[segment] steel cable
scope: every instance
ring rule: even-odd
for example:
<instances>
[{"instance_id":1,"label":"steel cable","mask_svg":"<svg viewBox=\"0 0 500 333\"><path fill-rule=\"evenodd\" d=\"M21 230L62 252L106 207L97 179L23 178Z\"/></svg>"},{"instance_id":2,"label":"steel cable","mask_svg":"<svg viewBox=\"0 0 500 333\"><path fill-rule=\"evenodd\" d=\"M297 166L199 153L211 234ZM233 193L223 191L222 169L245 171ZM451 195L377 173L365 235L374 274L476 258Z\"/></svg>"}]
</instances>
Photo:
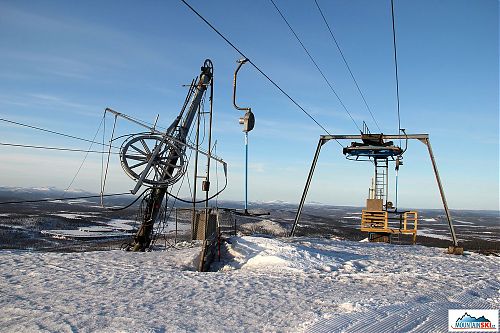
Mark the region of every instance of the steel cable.
<instances>
[{"instance_id":1,"label":"steel cable","mask_svg":"<svg viewBox=\"0 0 500 333\"><path fill-rule=\"evenodd\" d=\"M317 7L321 15L336 46L350 74L351 78L352 78L361 97L372 119L380 132L382 131L372 112L371 108L369 106L363 93L362 92L360 87L355 77L339 44L324 14L317 1L318 0L314 0Z\"/></svg>"},{"instance_id":2,"label":"steel cable","mask_svg":"<svg viewBox=\"0 0 500 333\"><path fill-rule=\"evenodd\" d=\"M304 50L312 62L334 94L354 124L357 129L362 132L360 128L349 111L344 103L332 85L310 53L287 20L279 8L273 0L269 0L273 5L290 30Z\"/></svg>"},{"instance_id":3,"label":"steel cable","mask_svg":"<svg viewBox=\"0 0 500 333\"><path fill-rule=\"evenodd\" d=\"M230 41L216 28L206 19L197 11L185 0L181 0L186 6L204 22L216 33L241 56L249 60L247 61L262 75L284 95L305 114L317 125L324 131L331 136L331 133L322 125L307 111L294 99L273 80L261 69L241 51ZM336 140L339 145L343 147L341 143L337 140Z\"/></svg>"}]
</instances>

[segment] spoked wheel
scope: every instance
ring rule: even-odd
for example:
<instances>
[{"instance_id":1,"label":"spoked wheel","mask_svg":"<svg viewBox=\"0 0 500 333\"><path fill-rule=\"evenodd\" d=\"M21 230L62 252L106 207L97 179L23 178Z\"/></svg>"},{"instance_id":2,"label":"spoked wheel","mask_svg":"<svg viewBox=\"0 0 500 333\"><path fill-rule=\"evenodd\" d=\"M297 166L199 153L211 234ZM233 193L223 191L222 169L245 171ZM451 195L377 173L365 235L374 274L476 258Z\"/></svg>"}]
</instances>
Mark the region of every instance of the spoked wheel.
<instances>
[{"instance_id":1,"label":"spoked wheel","mask_svg":"<svg viewBox=\"0 0 500 333\"><path fill-rule=\"evenodd\" d=\"M149 134L151 135L140 135L131 137L129 140L125 141L120 150L120 157L122 166L125 172L134 180L139 180L143 172L148 172L142 183L152 186L166 186L174 184L185 174L187 166L184 151L179 144L158 135ZM146 171L149 161L153 159L149 170ZM157 155L153 152L159 147Z\"/></svg>"}]
</instances>

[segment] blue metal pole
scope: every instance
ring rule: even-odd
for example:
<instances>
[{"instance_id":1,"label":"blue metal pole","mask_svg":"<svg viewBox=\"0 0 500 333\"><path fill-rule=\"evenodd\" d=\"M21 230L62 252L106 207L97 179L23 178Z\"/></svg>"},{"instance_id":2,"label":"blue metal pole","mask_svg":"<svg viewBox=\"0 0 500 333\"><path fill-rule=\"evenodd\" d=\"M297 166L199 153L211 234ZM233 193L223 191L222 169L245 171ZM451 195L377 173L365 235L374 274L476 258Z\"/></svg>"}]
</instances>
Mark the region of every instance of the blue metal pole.
<instances>
[{"instance_id":1,"label":"blue metal pole","mask_svg":"<svg viewBox=\"0 0 500 333\"><path fill-rule=\"evenodd\" d=\"M397 211L398 208L398 170L396 170L395 188L395 207Z\"/></svg>"},{"instance_id":2,"label":"blue metal pole","mask_svg":"<svg viewBox=\"0 0 500 333\"><path fill-rule=\"evenodd\" d=\"M245 214L249 213L248 212L248 132L245 132Z\"/></svg>"}]
</instances>

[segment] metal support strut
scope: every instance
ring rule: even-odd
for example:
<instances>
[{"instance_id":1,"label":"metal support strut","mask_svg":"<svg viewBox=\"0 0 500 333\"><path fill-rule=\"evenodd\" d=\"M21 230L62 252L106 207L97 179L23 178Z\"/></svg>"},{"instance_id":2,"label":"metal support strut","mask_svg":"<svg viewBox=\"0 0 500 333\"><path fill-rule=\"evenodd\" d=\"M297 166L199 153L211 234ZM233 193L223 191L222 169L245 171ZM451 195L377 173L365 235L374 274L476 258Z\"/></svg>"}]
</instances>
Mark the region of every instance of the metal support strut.
<instances>
[{"instance_id":1,"label":"metal support strut","mask_svg":"<svg viewBox=\"0 0 500 333\"><path fill-rule=\"evenodd\" d=\"M294 237L296 229L304 204L312 179L322 146L329 140L325 140L321 137L320 137L314 157L311 166L305 186L303 192L301 199L292 228L290 233L290 237Z\"/></svg>"},{"instance_id":2,"label":"metal support strut","mask_svg":"<svg viewBox=\"0 0 500 333\"><path fill-rule=\"evenodd\" d=\"M445 211L452 238L454 247L458 247L458 241L455 232L450 212L448 206L444 191L439 174L433 153L430 142L428 138L421 140L427 147L432 164L435 176L438 186L440 193L441 198Z\"/></svg>"}]
</instances>

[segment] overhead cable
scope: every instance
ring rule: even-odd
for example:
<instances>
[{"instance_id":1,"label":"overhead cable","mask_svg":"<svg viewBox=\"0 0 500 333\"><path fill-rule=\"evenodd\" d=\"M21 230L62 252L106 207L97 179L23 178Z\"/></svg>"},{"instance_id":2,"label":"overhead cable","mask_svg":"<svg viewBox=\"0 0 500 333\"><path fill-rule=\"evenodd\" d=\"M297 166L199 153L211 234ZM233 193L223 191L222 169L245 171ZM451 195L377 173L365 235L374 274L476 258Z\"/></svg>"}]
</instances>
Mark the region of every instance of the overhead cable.
<instances>
[{"instance_id":1,"label":"overhead cable","mask_svg":"<svg viewBox=\"0 0 500 333\"><path fill-rule=\"evenodd\" d=\"M395 25L394 12L394 7L393 0L391 0L391 15L392 21L393 43L394 54L395 70L396 86L397 100L397 104L398 126L398 134L401 130L400 109L399 85L398 72L397 54L396 37Z\"/></svg>"},{"instance_id":2,"label":"overhead cable","mask_svg":"<svg viewBox=\"0 0 500 333\"><path fill-rule=\"evenodd\" d=\"M78 140L95 144L102 145L102 143L96 141L83 138L68 134L51 130L31 125L18 122L2 118L0 118L0 121L16 125L41 131L57 135L74 139ZM113 145L113 148L120 148L118 147L114 147Z\"/></svg>"},{"instance_id":3,"label":"overhead cable","mask_svg":"<svg viewBox=\"0 0 500 333\"><path fill-rule=\"evenodd\" d=\"M360 128L356 122L338 94L319 66L310 53L289 23L279 8L273 0L269 0L274 6L277 11L295 37L306 53L325 81L340 103L354 124L359 131L362 132Z\"/></svg>"},{"instance_id":4,"label":"overhead cable","mask_svg":"<svg viewBox=\"0 0 500 333\"><path fill-rule=\"evenodd\" d=\"M65 193L70 189L80 172L91 150L94 143L90 143L89 148L88 148L84 157L80 165L71 181L67 187L64 191ZM99 125L97 130L92 140L94 142L105 120L105 114L104 114Z\"/></svg>"},{"instance_id":5,"label":"overhead cable","mask_svg":"<svg viewBox=\"0 0 500 333\"><path fill-rule=\"evenodd\" d=\"M91 150L78 149L59 147L42 146L34 145L28 145L22 144L8 143L0 142L0 146L9 146L14 147L29 148L38 149L49 150L64 151L77 152L92 153L105 154L109 154L106 152ZM111 152L111 154L120 154L117 152Z\"/></svg>"},{"instance_id":6,"label":"overhead cable","mask_svg":"<svg viewBox=\"0 0 500 333\"><path fill-rule=\"evenodd\" d=\"M111 137L109 141L109 145L108 149L107 160L105 171L103 176L103 167L104 155L101 155L101 195L103 195L104 194L107 177L109 167L111 152L111 143L113 140L116 127L117 120L117 116L115 113ZM104 142L105 126L106 122L104 121L103 141L103 145L102 148L104 152ZM107 110L106 110L103 117L105 121ZM101 205L103 205L103 199L101 196Z\"/></svg>"},{"instance_id":7,"label":"overhead cable","mask_svg":"<svg viewBox=\"0 0 500 333\"><path fill-rule=\"evenodd\" d=\"M284 90L251 60L247 61L262 75L284 95L294 104L315 123L324 131L328 134L331 135L329 131L322 125L303 107ZM197 11L185 0L181 0L186 6L204 22L216 33L229 45L239 54L243 57L249 59L245 54L241 51L218 30L206 19ZM338 141L336 142L342 146L342 144Z\"/></svg>"},{"instance_id":8,"label":"overhead cable","mask_svg":"<svg viewBox=\"0 0 500 333\"><path fill-rule=\"evenodd\" d=\"M354 82L360 95L361 96L366 107L372 119L380 132L382 132L382 131L372 112L360 87L356 79L338 42L324 14L317 1L318 0L314 0L317 7L325 23L332 38L350 74L350 75Z\"/></svg>"},{"instance_id":9,"label":"overhead cable","mask_svg":"<svg viewBox=\"0 0 500 333\"><path fill-rule=\"evenodd\" d=\"M34 203L40 202L61 201L75 200L82 199L99 198L102 196L100 195L90 195L86 196L71 197L57 198L38 199L34 200L26 200L14 201L0 202L0 205L13 204ZM128 191L123 193L106 194L103 196L107 197L118 196L127 195L131 195Z\"/></svg>"}]
</instances>

